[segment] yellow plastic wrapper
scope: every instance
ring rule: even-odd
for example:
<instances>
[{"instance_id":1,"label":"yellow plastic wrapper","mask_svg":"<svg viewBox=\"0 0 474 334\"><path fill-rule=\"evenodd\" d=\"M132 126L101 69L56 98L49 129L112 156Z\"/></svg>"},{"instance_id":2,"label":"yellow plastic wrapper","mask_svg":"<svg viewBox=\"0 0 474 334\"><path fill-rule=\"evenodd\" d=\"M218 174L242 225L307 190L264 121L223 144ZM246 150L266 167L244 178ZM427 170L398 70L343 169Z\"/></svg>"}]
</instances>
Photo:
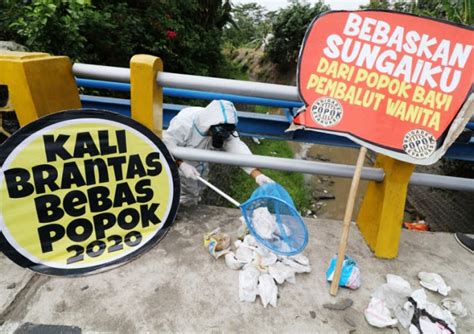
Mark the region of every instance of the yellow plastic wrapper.
<instances>
[{"instance_id":1,"label":"yellow plastic wrapper","mask_svg":"<svg viewBox=\"0 0 474 334\"><path fill-rule=\"evenodd\" d=\"M228 234L220 232L220 228L216 228L216 229L204 235L203 242L204 240L204 245L207 249L210 255L216 259L223 255L227 254L229 252L230 242L230 237Z\"/></svg>"}]
</instances>

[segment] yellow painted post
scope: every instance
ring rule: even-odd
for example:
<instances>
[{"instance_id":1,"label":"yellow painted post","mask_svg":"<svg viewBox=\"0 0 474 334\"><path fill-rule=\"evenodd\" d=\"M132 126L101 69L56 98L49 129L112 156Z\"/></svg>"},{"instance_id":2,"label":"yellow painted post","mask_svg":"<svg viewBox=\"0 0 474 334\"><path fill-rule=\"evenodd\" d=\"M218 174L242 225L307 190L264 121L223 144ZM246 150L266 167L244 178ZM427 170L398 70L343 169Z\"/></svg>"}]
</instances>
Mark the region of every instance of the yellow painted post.
<instances>
[{"instance_id":1,"label":"yellow painted post","mask_svg":"<svg viewBox=\"0 0 474 334\"><path fill-rule=\"evenodd\" d=\"M68 109L77 109L81 107L81 104L77 88L72 71L72 66L68 57L62 56L51 56L45 53L7 52L2 52L0 55L0 84L7 85L12 106L16 113L21 127L37 119L42 116L55 112Z\"/></svg>"},{"instance_id":2,"label":"yellow painted post","mask_svg":"<svg viewBox=\"0 0 474 334\"><path fill-rule=\"evenodd\" d=\"M132 118L149 128L156 134L161 137L162 135L163 113L163 98L162 87L158 86L156 79L157 73L163 70L163 65L160 58L148 55L134 55L130 62L131 101L131 112Z\"/></svg>"},{"instance_id":3,"label":"yellow painted post","mask_svg":"<svg viewBox=\"0 0 474 334\"><path fill-rule=\"evenodd\" d=\"M408 184L410 177L413 172L415 165L404 162L382 155L378 155L375 166L383 168L386 176L382 182L369 182L369 183L357 220L357 224L366 241L377 257L384 258L395 258L398 254L398 249L403 219Z\"/></svg>"}]
</instances>

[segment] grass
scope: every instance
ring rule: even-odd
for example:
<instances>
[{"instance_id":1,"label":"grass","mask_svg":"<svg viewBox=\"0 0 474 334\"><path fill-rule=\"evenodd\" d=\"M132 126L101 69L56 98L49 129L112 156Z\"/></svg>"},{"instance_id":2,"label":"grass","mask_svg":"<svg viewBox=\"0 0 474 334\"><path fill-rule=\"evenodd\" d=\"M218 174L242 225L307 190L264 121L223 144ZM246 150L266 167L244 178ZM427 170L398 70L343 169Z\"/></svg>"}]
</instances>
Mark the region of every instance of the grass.
<instances>
[{"instance_id":1,"label":"grass","mask_svg":"<svg viewBox=\"0 0 474 334\"><path fill-rule=\"evenodd\" d=\"M259 113L265 114L266 113L269 111L269 108L265 106L256 105L254 108L254 112Z\"/></svg>"},{"instance_id":2,"label":"grass","mask_svg":"<svg viewBox=\"0 0 474 334\"><path fill-rule=\"evenodd\" d=\"M304 212L310 205L311 198L304 181L304 177L302 173L289 172L266 169L262 169L261 171L276 182L280 184L288 191L294 202L297 210ZM253 154L276 157L293 158L294 153L287 142L274 140L262 140L260 144L250 143L247 142ZM240 202L245 202L256 188L255 181L239 168L238 172L234 173L231 178L231 187L230 191L232 196Z\"/></svg>"}]
</instances>

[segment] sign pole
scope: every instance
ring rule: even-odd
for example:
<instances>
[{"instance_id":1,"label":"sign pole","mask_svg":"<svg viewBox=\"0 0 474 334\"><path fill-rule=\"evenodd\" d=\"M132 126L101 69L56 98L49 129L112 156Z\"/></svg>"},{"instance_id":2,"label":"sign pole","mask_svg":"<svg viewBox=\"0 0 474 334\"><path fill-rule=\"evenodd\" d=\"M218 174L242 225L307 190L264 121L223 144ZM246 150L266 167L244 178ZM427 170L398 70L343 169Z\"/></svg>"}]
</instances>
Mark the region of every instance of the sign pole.
<instances>
[{"instance_id":1,"label":"sign pole","mask_svg":"<svg viewBox=\"0 0 474 334\"><path fill-rule=\"evenodd\" d=\"M334 297L337 293L342 269L342 267L348 240L350 224L352 216L354 206L355 202L355 198L357 191L361 175L363 165L367 151L367 147L361 147L358 157L354 174L352 181L348 198L343 222L343 229L340 243L338 252L336 265L334 274L330 289L330 294Z\"/></svg>"},{"instance_id":2,"label":"sign pole","mask_svg":"<svg viewBox=\"0 0 474 334\"><path fill-rule=\"evenodd\" d=\"M473 85L474 52L472 45L474 34L473 27L402 13L372 10L358 11L332 11L316 17L307 29L299 54L297 76L298 93L304 105L293 118L293 123L289 130L314 130L351 139L362 147L354 174L346 208L336 266L330 291L332 296L337 294L355 199L366 149L365 146L376 152L399 161L416 165L431 165L440 159L466 126L474 113L474 108L468 108ZM399 213L405 199L407 182L413 167L393 162L391 166L401 165L405 167L390 176L391 168L381 188L386 197L369 196L377 205L378 216L383 211ZM429 45L429 52L426 43L412 42L412 35L440 41L437 45ZM392 229L377 236L383 239L398 240L394 233L399 233L394 224ZM382 202L387 198L387 187L395 188L397 204ZM355 38L358 45L350 54L346 52ZM366 28L367 24L375 26L369 32ZM374 238L365 233L366 240ZM388 210L379 210L382 206Z\"/></svg>"}]
</instances>

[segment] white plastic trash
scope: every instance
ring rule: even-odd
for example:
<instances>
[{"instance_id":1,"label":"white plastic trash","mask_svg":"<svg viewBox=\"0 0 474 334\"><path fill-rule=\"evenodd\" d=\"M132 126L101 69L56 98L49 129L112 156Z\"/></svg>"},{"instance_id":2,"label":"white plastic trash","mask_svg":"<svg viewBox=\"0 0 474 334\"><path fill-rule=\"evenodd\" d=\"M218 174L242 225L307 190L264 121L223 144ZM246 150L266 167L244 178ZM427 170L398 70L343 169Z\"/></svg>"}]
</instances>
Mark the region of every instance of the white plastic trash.
<instances>
[{"instance_id":1,"label":"white plastic trash","mask_svg":"<svg viewBox=\"0 0 474 334\"><path fill-rule=\"evenodd\" d=\"M372 296L377 298L383 300L388 308L391 309L401 308L407 300L411 293L411 287L409 283L405 280L399 276L390 274L386 277L388 282L380 286L376 289Z\"/></svg>"},{"instance_id":2,"label":"white plastic trash","mask_svg":"<svg viewBox=\"0 0 474 334\"><path fill-rule=\"evenodd\" d=\"M277 262L278 258L276 254L263 247L258 247L255 251L255 253L259 255L260 262L259 265L265 266L269 266L272 265Z\"/></svg>"},{"instance_id":3,"label":"white plastic trash","mask_svg":"<svg viewBox=\"0 0 474 334\"><path fill-rule=\"evenodd\" d=\"M441 303L442 307L451 312L452 314L461 318L465 317L468 313L467 310L460 300L452 298L446 298L441 301Z\"/></svg>"},{"instance_id":4,"label":"white plastic trash","mask_svg":"<svg viewBox=\"0 0 474 334\"><path fill-rule=\"evenodd\" d=\"M404 279L400 276L392 274L387 274L386 277L387 283L391 285L396 286L400 289L404 289L412 291L411 290L411 286L409 282Z\"/></svg>"},{"instance_id":5,"label":"white plastic trash","mask_svg":"<svg viewBox=\"0 0 474 334\"><path fill-rule=\"evenodd\" d=\"M304 265L300 263L297 262L294 258L284 257L283 256L282 261L283 263L290 267L297 273L307 273L311 272L311 268L308 260L308 264Z\"/></svg>"},{"instance_id":6,"label":"white plastic trash","mask_svg":"<svg viewBox=\"0 0 474 334\"><path fill-rule=\"evenodd\" d=\"M401 308L397 307L394 312L395 312L396 317L400 323L404 328L408 328L411 324L412 319L415 311L414 305L411 302L407 301Z\"/></svg>"},{"instance_id":7,"label":"white plastic trash","mask_svg":"<svg viewBox=\"0 0 474 334\"><path fill-rule=\"evenodd\" d=\"M242 243L237 249L235 255L235 256L239 262L244 263L244 264L252 262L254 258L254 251L248 246Z\"/></svg>"},{"instance_id":8,"label":"white plastic trash","mask_svg":"<svg viewBox=\"0 0 474 334\"><path fill-rule=\"evenodd\" d=\"M270 266L269 267L269 273L275 280L278 284L282 284L286 281L290 283L295 283L295 270L292 268L286 265L281 262L276 262L276 263Z\"/></svg>"},{"instance_id":9,"label":"white plastic trash","mask_svg":"<svg viewBox=\"0 0 474 334\"><path fill-rule=\"evenodd\" d=\"M427 289L432 291L439 292L442 296L447 296L451 288L446 284L444 280L439 274L435 273L419 272L418 277L420 280L420 284Z\"/></svg>"},{"instance_id":10,"label":"white plastic trash","mask_svg":"<svg viewBox=\"0 0 474 334\"><path fill-rule=\"evenodd\" d=\"M289 258L295 261L300 264L305 266L309 266L309 259L305 256L301 254L296 254L298 255L290 256Z\"/></svg>"},{"instance_id":11,"label":"white plastic trash","mask_svg":"<svg viewBox=\"0 0 474 334\"><path fill-rule=\"evenodd\" d=\"M255 301L258 290L257 291L258 280L260 275L260 271L252 265L246 265L243 270L240 271L239 276L239 295L240 301L253 302Z\"/></svg>"},{"instance_id":12,"label":"white plastic trash","mask_svg":"<svg viewBox=\"0 0 474 334\"><path fill-rule=\"evenodd\" d=\"M278 229L276 221L272 214L268 210L266 207L261 207L254 210L253 213L252 220L256 231L258 235L265 239L269 240L273 238Z\"/></svg>"},{"instance_id":13,"label":"white plastic trash","mask_svg":"<svg viewBox=\"0 0 474 334\"><path fill-rule=\"evenodd\" d=\"M230 252L225 255L225 262L227 266L228 267L233 270L238 270L242 268L243 267L243 263L242 263L236 258L234 253L232 252Z\"/></svg>"},{"instance_id":14,"label":"white plastic trash","mask_svg":"<svg viewBox=\"0 0 474 334\"><path fill-rule=\"evenodd\" d=\"M258 293L260 296L262 303L265 308L269 304L276 308L277 304L278 289L272 277L268 274L263 274L259 276L258 287Z\"/></svg>"},{"instance_id":15,"label":"white plastic trash","mask_svg":"<svg viewBox=\"0 0 474 334\"><path fill-rule=\"evenodd\" d=\"M248 234L244 237L243 242L244 244L249 246L252 247L258 247L258 244L254 236Z\"/></svg>"},{"instance_id":16,"label":"white plastic trash","mask_svg":"<svg viewBox=\"0 0 474 334\"><path fill-rule=\"evenodd\" d=\"M393 326L397 324L397 319L392 318L390 311L385 304L384 300L374 297L372 297L368 306L364 312L364 315L369 324L375 327L382 328L390 326Z\"/></svg>"}]
</instances>

